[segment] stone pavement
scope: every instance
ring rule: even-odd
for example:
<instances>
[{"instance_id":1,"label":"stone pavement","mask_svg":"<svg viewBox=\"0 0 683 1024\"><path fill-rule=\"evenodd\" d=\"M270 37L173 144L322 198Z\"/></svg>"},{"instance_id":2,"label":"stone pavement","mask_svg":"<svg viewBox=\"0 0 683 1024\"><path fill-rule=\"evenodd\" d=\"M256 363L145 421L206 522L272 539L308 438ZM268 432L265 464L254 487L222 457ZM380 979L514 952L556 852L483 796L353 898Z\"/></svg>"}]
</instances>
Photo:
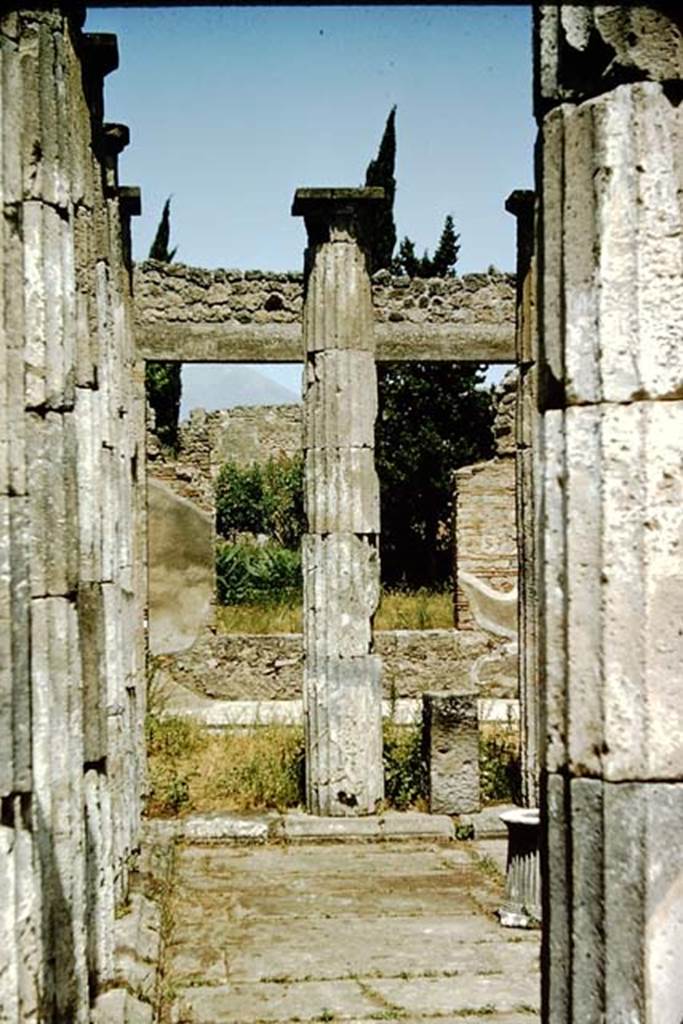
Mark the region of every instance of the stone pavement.
<instances>
[{"instance_id":1,"label":"stone pavement","mask_svg":"<svg viewBox=\"0 0 683 1024\"><path fill-rule=\"evenodd\" d=\"M176 1024L254 1024L267 1021L393 1021L408 1024L437 1021L441 1024L537 1024L539 1001L539 933L502 929L493 914L501 899L505 841L447 843L419 840L386 840L382 842L294 843L250 846L185 844L178 846L162 980L162 1020Z\"/></svg>"}]
</instances>

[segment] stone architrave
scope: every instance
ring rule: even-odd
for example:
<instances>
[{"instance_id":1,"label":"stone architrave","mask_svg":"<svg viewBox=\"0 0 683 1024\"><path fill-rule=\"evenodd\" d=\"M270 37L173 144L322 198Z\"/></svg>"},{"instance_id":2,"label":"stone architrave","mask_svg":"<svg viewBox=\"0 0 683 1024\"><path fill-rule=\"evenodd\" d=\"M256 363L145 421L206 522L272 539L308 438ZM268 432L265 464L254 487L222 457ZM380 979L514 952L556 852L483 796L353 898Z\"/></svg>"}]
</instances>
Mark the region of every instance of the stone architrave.
<instances>
[{"instance_id":1,"label":"stone architrave","mask_svg":"<svg viewBox=\"0 0 683 1024\"><path fill-rule=\"evenodd\" d=\"M372 620L379 598L379 488L374 463L374 425L377 409L372 299L363 238L368 214L384 200L382 189L299 189L291 213L305 217L308 239L303 325L306 363L304 406L305 497L308 531L303 540L304 605L304 692L307 804L311 813L342 816L372 813L383 796L381 697L381 661L373 652Z\"/></svg>"},{"instance_id":2,"label":"stone architrave","mask_svg":"<svg viewBox=\"0 0 683 1024\"><path fill-rule=\"evenodd\" d=\"M680 1024L683 1013L683 913L683 704L681 682L683 655L683 199L681 184L683 144L683 42L679 9L672 6L560 6L537 7L535 90L541 141L539 175L539 395L542 474L540 485L540 662L543 699L543 961L548 967L543 987L543 1020L565 1024L593 1021Z\"/></svg>"}]
</instances>

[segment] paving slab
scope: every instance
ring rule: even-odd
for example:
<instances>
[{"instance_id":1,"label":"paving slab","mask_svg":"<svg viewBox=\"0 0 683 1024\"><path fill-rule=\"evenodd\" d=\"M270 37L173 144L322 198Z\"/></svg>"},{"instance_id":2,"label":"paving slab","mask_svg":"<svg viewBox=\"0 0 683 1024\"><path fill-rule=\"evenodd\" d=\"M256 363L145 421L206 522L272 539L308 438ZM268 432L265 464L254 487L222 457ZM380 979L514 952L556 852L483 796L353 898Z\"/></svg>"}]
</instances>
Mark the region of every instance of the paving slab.
<instances>
[{"instance_id":1,"label":"paving slab","mask_svg":"<svg viewBox=\"0 0 683 1024\"><path fill-rule=\"evenodd\" d=\"M501 929L494 912L503 898L503 878L487 845L451 842L446 848L436 837L431 841L402 838L369 843L364 839L323 845L319 842L249 846L184 844L178 848L171 915L174 922L166 950L165 973L168 996L162 1019L177 1024L256 1024L263 1021L291 1022L295 1020L396 1021L405 1024L488 1022L492 1024L537 1024L539 995L539 934Z\"/></svg>"}]
</instances>

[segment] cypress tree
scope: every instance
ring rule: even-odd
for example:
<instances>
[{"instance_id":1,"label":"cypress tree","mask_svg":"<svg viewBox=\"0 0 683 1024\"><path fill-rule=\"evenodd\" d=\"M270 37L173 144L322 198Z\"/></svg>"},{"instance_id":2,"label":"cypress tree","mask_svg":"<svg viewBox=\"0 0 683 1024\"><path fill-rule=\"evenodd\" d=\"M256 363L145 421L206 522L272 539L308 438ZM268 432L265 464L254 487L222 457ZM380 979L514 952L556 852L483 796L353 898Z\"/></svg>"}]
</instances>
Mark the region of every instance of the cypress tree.
<instances>
[{"instance_id":1,"label":"cypress tree","mask_svg":"<svg viewBox=\"0 0 683 1024\"><path fill-rule=\"evenodd\" d=\"M455 277L455 266L459 252L459 235L455 233L453 218L450 214L446 216L441 237L432 260L432 270L434 276L443 277Z\"/></svg>"},{"instance_id":2,"label":"cypress tree","mask_svg":"<svg viewBox=\"0 0 683 1024\"><path fill-rule=\"evenodd\" d=\"M395 104L388 115L377 156L367 167L365 182L366 187L376 186L383 187L385 191L385 203L382 208L374 214L370 237L370 273L391 268L393 251L396 243L396 233L393 210L396 186L395 171L396 145L395 120L396 108Z\"/></svg>"},{"instance_id":3,"label":"cypress tree","mask_svg":"<svg viewBox=\"0 0 683 1024\"><path fill-rule=\"evenodd\" d=\"M155 431L160 442L172 448L177 446L178 426L181 395L181 378L182 364L178 362L147 362L145 376L147 399L155 414ZM162 262L171 262L178 248L169 250L170 234L170 196L165 203L155 237L150 249L148 258Z\"/></svg>"}]
</instances>

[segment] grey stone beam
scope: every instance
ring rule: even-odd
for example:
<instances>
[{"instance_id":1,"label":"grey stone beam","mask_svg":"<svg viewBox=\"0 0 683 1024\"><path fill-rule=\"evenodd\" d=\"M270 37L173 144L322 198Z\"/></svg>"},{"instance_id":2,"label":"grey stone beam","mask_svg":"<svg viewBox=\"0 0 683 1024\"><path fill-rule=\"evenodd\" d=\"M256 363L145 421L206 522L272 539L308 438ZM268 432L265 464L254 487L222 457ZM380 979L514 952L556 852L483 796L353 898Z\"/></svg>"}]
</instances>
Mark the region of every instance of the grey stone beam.
<instances>
[{"instance_id":1,"label":"grey stone beam","mask_svg":"<svg viewBox=\"0 0 683 1024\"><path fill-rule=\"evenodd\" d=\"M299 323L267 324L182 323L161 321L142 323L138 321L136 329L137 353L139 358L150 360L189 362L300 362L304 356L302 329ZM493 324L398 324L385 323L374 325L376 362L429 360L467 362L507 363L515 361L515 339L513 326Z\"/></svg>"}]
</instances>

